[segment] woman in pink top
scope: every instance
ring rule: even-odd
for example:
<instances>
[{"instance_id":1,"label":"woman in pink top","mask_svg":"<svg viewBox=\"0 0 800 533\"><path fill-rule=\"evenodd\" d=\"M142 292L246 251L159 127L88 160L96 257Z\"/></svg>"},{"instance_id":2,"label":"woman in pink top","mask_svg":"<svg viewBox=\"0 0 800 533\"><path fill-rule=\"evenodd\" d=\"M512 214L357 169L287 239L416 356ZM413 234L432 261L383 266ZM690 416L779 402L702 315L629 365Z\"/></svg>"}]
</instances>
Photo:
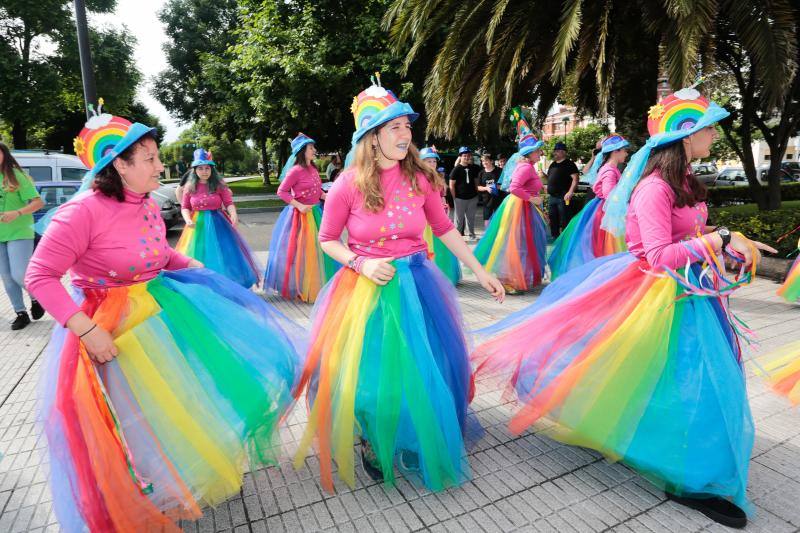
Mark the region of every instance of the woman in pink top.
<instances>
[{"instance_id":1,"label":"woman in pink top","mask_svg":"<svg viewBox=\"0 0 800 533\"><path fill-rule=\"evenodd\" d=\"M203 262L206 267L225 276L246 288L250 288L259 282L261 270L250 247L237 230L238 216L232 197L232 193L219 174L209 152L199 147L195 152L188 179L182 193L181 204L185 227L175 248L180 252Z\"/></svg>"},{"instance_id":2,"label":"woman in pink top","mask_svg":"<svg viewBox=\"0 0 800 533\"><path fill-rule=\"evenodd\" d=\"M339 477L352 487L355 482L353 463L354 434L361 437L362 464L370 477L393 484L395 459L398 455L400 468L435 491L459 484L468 477L463 435L473 388L465 336L455 290L428 258L428 248L423 236L426 224L462 262L474 272L482 286L500 301L504 296L501 284L480 266L444 212L433 169L422 163L412 142L411 121L417 117L412 108L378 85L373 85L357 96L352 108L358 129L353 136L353 163L340 174L328 195L319 236L324 252L345 265L326 286L316 304L307 362L301 380L301 390L307 387L310 406L309 422L294 464L301 465L315 435L318 439L322 486L333 491L332 460L336 460ZM339 240L346 228L348 239L346 246Z\"/></svg>"},{"instance_id":3,"label":"woman in pink top","mask_svg":"<svg viewBox=\"0 0 800 533\"><path fill-rule=\"evenodd\" d=\"M42 414L50 455L50 480L57 517L64 531L180 531L177 520L200 518L205 506L218 504L239 493L244 472L274 459L275 430L291 404L298 359L295 344L303 334L260 298L170 247L158 205L147 195L158 188L161 165L153 128L105 114L93 117L84 129L106 156L95 162L88 177L93 186L57 210L33 255L25 279L29 291L57 321L44 364ZM69 292L61 283L66 272L72 280ZM118 131L128 129L121 139Z\"/></svg>"},{"instance_id":4,"label":"woman in pink top","mask_svg":"<svg viewBox=\"0 0 800 533\"><path fill-rule=\"evenodd\" d=\"M613 194L607 214L627 204L626 238L629 252L599 258L570 271L548 286L534 304L480 333L485 336L473 355L483 371L509 370L522 407L511 420L511 430L518 434L544 415L555 423L554 437L565 442L598 450L611 460L621 461L666 492L668 498L696 509L716 521L732 527L744 527L750 506L746 494L747 474L753 439L753 424L748 404L739 334L728 308L727 296L738 286L716 257L728 252L740 258L745 269L758 262L761 250L774 250L725 229L707 226L706 189L691 173L689 161L707 156L716 134L713 124L729 113L692 89L682 89L651 108L648 124L651 136L631 160ZM737 281L746 283L752 274L749 270Z\"/></svg>"},{"instance_id":5,"label":"woman in pink top","mask_svg":"<svg viewBox=\"0 0 800 533\"><path fill-rule=\"evenodd\" d=\"M604 205L621 176L618 166L626 161L628 141L618 134L611 134L601 141L600 154L597 154L587 175L588 181L592 184L595 195L571 221L555 241L548 260L551 272L550 279L553 280L570 270L586 263L596 258L621 252L626 249L623 235L618 237L602 228L601 224L604 214Z\"/></svg>"},{"instance_id":6,"label":"woman in pink top","mask_svg":"<svg viewBox=\"0 0 800 533\"><path fill-rule=\"evenodd\" d=\"M271 235L268 260L264 281L264 288L288 300L296 299L313 304L322 288L341 266L323 253L318 240L318 233L322 212L319 201L325 199L325 194L322 190L320 176L313 162L317 153L314 140L300 132L292 142L292 153L281 174L278 195L287 205L281 213Z\"/></svg>"},{"instance_id":7,"label":"woman in pink top","mask_svg":"<svg viewBox=\"0 0 800 533\"><path fill-rule=\"evenodd\" d=\"M485 233L475 248L475 255L486 269L498 276L509 294L530 290L541 283L544 273L547 238L547 230L539 207L542 202L539 192L543 185L533 165L541 158L543 142L535 138L519 110L515 108L511 113L511 118L517 125L519 150L504 168L500 178L500 187L510 192L490 220Z\"/></svg>"}]
</instances>

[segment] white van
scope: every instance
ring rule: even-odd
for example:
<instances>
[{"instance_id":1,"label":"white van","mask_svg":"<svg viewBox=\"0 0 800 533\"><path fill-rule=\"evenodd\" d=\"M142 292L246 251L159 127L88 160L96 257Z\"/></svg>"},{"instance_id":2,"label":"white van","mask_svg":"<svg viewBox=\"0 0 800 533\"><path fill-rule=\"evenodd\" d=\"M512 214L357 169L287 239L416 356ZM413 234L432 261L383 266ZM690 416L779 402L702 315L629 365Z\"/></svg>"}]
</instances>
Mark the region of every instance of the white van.
<instances>
[{"instance_id":1,"label":"white van","mask_svg":"<svg viewBox=\"0 0 800 533\"><path fill-rule=\"evenodd\" d=\"M35 182L66 181L80 181L88 170L77 156L65 154L59 152L44 150L12 150L12 154L24 171L32 177Z\"/></svg>"}]
</instances>

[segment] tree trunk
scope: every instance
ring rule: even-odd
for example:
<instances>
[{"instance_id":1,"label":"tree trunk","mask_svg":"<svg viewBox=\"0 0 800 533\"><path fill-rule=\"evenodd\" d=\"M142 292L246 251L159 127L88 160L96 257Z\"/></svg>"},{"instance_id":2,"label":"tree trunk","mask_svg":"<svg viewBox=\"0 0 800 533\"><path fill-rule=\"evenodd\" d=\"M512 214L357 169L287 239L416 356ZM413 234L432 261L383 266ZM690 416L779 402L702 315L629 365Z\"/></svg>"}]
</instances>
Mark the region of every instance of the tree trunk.
<instances>
[{"instance_id":1,"label":"tree trunk","mask_svg":"<svg viewBox=\"0 0 800 533\"><path fill-rule=\"evenodd\" d=\"M12 141L15 149L28 149L27 136L28 132L27 125L20 119L15 119L12 124Z\"/></svg>"},{"instance_id":2,"label":"tree trunk","mask_svg":"<svg viewBox=\"0 0 800 533\"><path fill-rule=\"evenodd\" d=\"M635 8L620 12L621 19L615 22L628 30L619 33L618 50L623 51L617 61L616 74L612 83L613 114L615 118L615 129L627 138L635 146L641 146L648 136L646 119L649 108L657 102L657 91L659 56L657 40L646 34L641 23L641 12Z\"/></svg>"},{"instance_id":3,"label":"tree trunk","mask_svg":"<svg viewBox=\"0 0 800 533\"><path fill-rule=\"evenodd\" d=\"M259 148L262 164L262 177L263 185L265 186L269 185L269 176L268 157L266 145L266 134L264 130L259 127L258 134L258 142Z\"/></svg>"}]
</instances>

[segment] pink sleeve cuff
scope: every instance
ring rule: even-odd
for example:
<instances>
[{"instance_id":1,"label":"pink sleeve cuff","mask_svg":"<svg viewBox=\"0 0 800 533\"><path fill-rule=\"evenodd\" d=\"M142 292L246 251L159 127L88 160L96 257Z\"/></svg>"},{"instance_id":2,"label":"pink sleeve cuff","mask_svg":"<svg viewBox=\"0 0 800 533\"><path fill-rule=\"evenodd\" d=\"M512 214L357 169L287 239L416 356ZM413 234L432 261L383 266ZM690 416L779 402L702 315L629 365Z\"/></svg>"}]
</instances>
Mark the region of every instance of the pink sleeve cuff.
<instances>
[{"instance_id":1,"label":"pink sleeve cuff","mask_svg":"<svg viewBox=\"0 0 800 533\"><path fill-rule=\"evenodd\" d=\"M192 259L173 249L171 249L170 259L165 266L165 270L178 270L188 268L191 260Z\"/></svg>"}]
</instances>

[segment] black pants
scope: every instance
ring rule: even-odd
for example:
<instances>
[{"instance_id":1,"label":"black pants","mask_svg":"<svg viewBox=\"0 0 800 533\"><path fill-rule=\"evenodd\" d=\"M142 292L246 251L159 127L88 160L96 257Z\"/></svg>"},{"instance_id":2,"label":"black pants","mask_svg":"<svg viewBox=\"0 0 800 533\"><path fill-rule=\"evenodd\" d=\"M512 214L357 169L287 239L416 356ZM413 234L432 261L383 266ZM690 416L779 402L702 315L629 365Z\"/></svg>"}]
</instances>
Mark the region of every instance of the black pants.
<instances>
[{"instance_id":1,"label":"black pants","mask_svg":"<svg viewBox=\"0 0 800 533\"><path fill-rule=\"evenodd\" d=\"M554 239L559 236L561 232L567 225L570 218L568 212L568 210L563 197L558 197L551 195L548 198L548 214L550 221L550 227L553 240Z\"/></svg>"}]
</instances>

